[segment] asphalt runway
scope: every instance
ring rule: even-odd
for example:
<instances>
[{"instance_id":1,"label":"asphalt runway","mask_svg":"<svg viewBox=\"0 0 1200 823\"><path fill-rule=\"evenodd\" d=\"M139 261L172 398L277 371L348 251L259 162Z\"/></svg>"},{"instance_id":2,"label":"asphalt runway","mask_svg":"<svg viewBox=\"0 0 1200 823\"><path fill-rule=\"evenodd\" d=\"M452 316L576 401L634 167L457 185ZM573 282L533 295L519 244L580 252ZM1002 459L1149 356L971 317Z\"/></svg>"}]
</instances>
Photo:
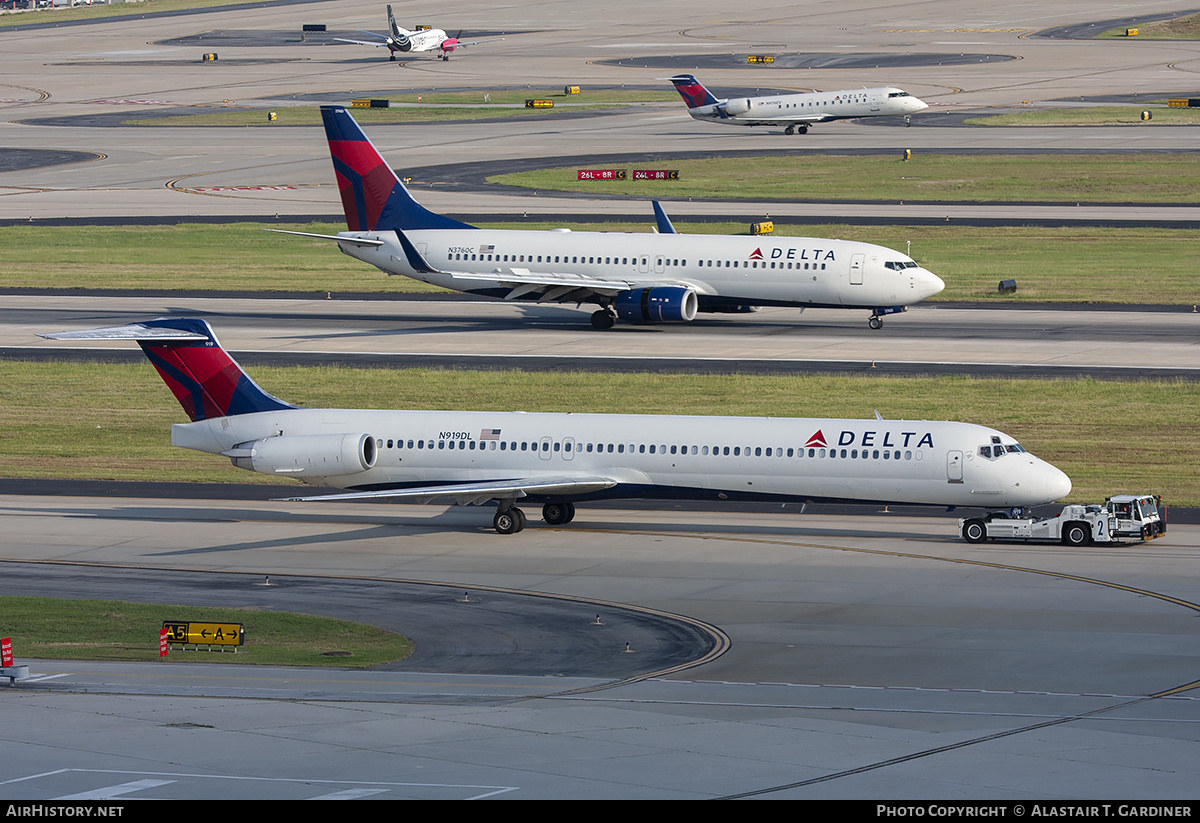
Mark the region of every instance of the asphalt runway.
<instances>
[{"instance_id":1,"label":"asphalt runway","mask_svg":"<svg viewBox=\"0 0 1200 823\"><path fill-rule=\"evenodd\" d=\"M18 494L0 495L0 562L26 589L137 598L183 593L256 607L284 602L424 627L429 667L364 673L196 663L126 664L29 661L35 677L7 688L0 793L7 799L614 798L1193 799L1200 742L1196 633L1199 527L1180 523L1152 544L1097 548L961 542L953 517L595 507L562 530L537 523L515 537L492 532L489 510L159 498L152 489L137 498ZM419 2L404 12L448 30L523 30L519 38L437 58L389 62L383 49L223 46L218 66L201 64L202 47L153 44L210 31L298 32L302 23L325 22L334 30L381 29L381 3L343 0L87 24L83 38L46 27L0 31L0 143L7 147L103 155L92 162L0 171L0 221L340 214L321 128L112 128L73 118L185 108L291 106L303 95L358 96L362 90L660 84L661 70L622 67L611 61L674 54L780 53L1014 55L1003 62L879 68L775 68L760 75L764 88L828 89L896 84L948 113L1112 95L1151 95L1196 85L1200 59L1195 42L1038 39L1037 32L1094 21L1094 4L939 2L893 6L766 3L736 11L711 1L678 8L549 3L501 8L471 0L449 9ZM1096 369L1110 378L1130 362L1195 374L1194 316L1186 312L997 312L963 307L911 310L872 334L857 313L764 313L675 329L634 328L599 338L569 310L448 301L283 300L237 305L193 297L4 295L0 347L40 354L34 331L128 321L127 312L206 313L229 346L264 357L439 357L587 360L603 338L607 356L692 362L697 352L729 346L746 363L879 362L964 368ZM1194 151L1195 127L1017 128L819 126L803 137L693 123L678 104L561 120L370 128L375 144L400 170L468 163L521 164L600 153L827 151ZM1200 222L1200 207L839 204L672 202L669 213L907 219ZM630 214L637 202L464 189L431 178L419 196L426 207L459 215ZM577 650L571 622L596 612L611 629L627 614L654 614L628 648L597 635ZM696 651L660 660L659 641L679 620L717 632L711 660ZM751 87L751 69L732 65L703 73L713 89ZM1159 13L1186 5L1150 2L1121 7L1119 14ZM478 603L429 602L475 590ZM484 673L447 661L487 659Z\"/></svg>"}]
</instances>

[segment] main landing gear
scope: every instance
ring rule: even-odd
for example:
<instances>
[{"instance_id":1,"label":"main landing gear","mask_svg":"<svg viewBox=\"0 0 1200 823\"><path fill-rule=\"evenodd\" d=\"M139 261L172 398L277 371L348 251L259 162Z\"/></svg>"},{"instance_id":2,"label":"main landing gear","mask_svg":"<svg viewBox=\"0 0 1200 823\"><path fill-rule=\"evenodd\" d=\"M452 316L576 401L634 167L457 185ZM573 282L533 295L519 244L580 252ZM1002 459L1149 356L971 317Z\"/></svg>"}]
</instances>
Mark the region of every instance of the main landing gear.
<instances>
[{"instance_id":1,"label":"main landing gear","mask_svg":"<svg viewBox=\"0 0 1200 823\"><path fill-rule=\"evenodd\" d=\"M878 330L882 328L883 322L881 317L877 315L871 315L868 322L869 326L872 330Z\"/></svg>"},{"instance_id":2,"label":"main landing gear","mask_svg":"<svg viewBox=\"0 0 1200 823\"><path fill-rule=\"evenodd\" d=\"M604 330L612 328L617 318L610 308L603 308L594 312L591 316L591 323L594 328L600 330Z\"/></svg>"},{"instance_id":3,"label":"main landing gear","mask_svg":"<svg viewBox=\"0 0 1200 823\"><path fill-rule=\"evenodd\" d=\"M502 504L495 514L493 521L493 528L500 534L513 534L521 531L526 527L527 518L523 511L510 503ZM548 524L554 526L564 525L571 522L575 515L575 507L573 503L548 503L543 506L542 513L542 519Z\"/></svg>"},{"instance_id":4,"label":"main landing gear","mask_svg":"<svg viewBox=\"0 0 1200 823\"><path fill-rule=\"evenodd\" d=\"M512 534L522 531L526 524L526 516L518 507L508 505L498 509L494 517L493 524L494 529L500 534Z\"/></svg>"},{"instance_id":5,"label":"main landing gear","mask_svg":"<svg viewBox=\"0 0 1200 823\"><path fill-rule=\"evenodd\" d=\"M808 130L808 125L796 126L790 125L785 128L785 134L790 135L797 133L802 134L806 134Z\"/></svg>"}]
</instances>

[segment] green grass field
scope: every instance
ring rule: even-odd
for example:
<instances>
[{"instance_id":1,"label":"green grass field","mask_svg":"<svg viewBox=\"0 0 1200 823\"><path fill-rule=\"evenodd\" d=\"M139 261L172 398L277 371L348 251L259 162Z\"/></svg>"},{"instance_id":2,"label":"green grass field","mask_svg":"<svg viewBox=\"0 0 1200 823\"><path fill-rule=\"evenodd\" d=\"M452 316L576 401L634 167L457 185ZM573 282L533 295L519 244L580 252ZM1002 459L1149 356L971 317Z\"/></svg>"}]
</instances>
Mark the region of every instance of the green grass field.
<instances>
[{"instance_id":1,"label":"green grass field","mask_svg":"<svg viewBox=\"0 0 1200 823\"><path fill-rule=\"evenodd\" d=\"M239 0L145 0L135 3L120 3L52 9L48 8L23 13L0 16L0 27L26 25L33 23L64 22L79 20L140 15L156 12L230 5L235 4Z\"/></svg>"},{"instance_id":2,"label":"green grass field","mask_svg":"<svg viewBox=\"0 0 1200 823\"><path fill-rule=\"evenodd\" d=\"M632 180L618 181L578 181L575 166L489 176L488 182L539 190L615 193L640 197L692 197L732 199L936 201L1196 203L1200 168L1194 155L1145 154L1133 156L1107 155L987 155L916 154L906 163L899 155L846 156L814 155L747 157L743 156L654 161L645 167L679 169L679 181Z\"/></svg>"},{"instance_id":3,"label":"green grass field","mask_svg":"<svg viewBox=\"0 0 1200 823\"><path fill-rule=\"evenodd\" d=\"M389 97L392 102L414 104L410 106L380 108L354 108L353 117L362 126L408 123L528 117L545 118L580 112L658 102L675 102L678 96L671 91L612 89L583 89L579 94L566 95L561 90L498 90L486 92L491 100L484 101L485 92L417 92ZM149 126L259 126L270 127L304 125L318 126L322 122L319 106L285 106L276 108L232 109L214 109L212 113L160 118L139 118L122 121L126 125ZM554 100L553 108L525 108L524 101L533 98ZM271 110L277 115L273 122L267 118Z\"/></svg>"},{"instance_id":4,"label":"green grass field","mask_svg":"<svg viewBox=\"0 0 1200 823\"><path fill-rule=\"evenodd\" d=\"M876 409L887 419L958 420L992 426L1018 438L1025 447L1068 472L1076 485L1071 500L1093 503L1119 491L1160 493L1172 505L1200 506L1200 384L1180 382L1109 382L1093 380L995 380L954 377L894 378L890 377L609 374L601 380L586 372L530 373L340 368L334 365L318 368L254 368L251 374L266 390L286 400L310 407L514 410L795 417L830 416L870 419ZM171 447L169 426L186 418L149 364L109 365L0 361L0 477L21 477L214 482L271 482L271 478L233 468L227 459Z\"/></svg>"},{"instance_id":5,"label":"green grass field","mask_svg":"<svg viewBox=\"0 0 1200 823\"><path fill-rule=\"evenodd\" d=\"M998 126L1094 126L1127 125L1149 128L1156 126L1200 124L1200 108L1171 108L1163 104L1147 104L1120 106L1095 106L1075 108L1032 109L1008 114L975 117L964 120L965 125ZM1142 121L1142 111L1150 111L1152 120Z\"/></svg>"},{"instance_id":6,"label":"green grass field","mask_svg":"<svg viewBox=\"0 0 1200 823\"><path fill-rule=\"evenodd\" d=\"M1097 36L1097 39L1114 39L1131 40L1150 39L1195 40L1200 39L1200 13L1176 19L1136 25L1139 34L1131 38L1126 35L1127 27L1121 27L1107 31Z\"/></svg>"},{"instance_id":7,"label":"green grass field","mask_svg":"<svg viewBox=\"0 0 1200 823\"><path fill-rule=\"evenodd\" d=\"M403 635L359 623L323 617L257 610L135 603L123 601L81 600L8 596L0 597L0 633L14 638L17 655L22 658L146 661L159 660L159 631L164 620L243 624L246 643L235 653L169 651L169 662L203 662L363 668L406 658L413 652L413 644Z\"/></svg>"},{"instance_id":8,"label":"green grass field","mask_svg":"<svg viewBox=\"0 0 1200 823\"><path fill-rule=\"evenodd\" d=\"M21 225L4 227L5 253L0 256L0 288L123 289L245 291L333 293L361 292L374 293L437 291L406 277L392 277L340 253L332 242L263 231L259 224L184 224L175 226L73 227L69 229ZM1148 229L916 226L779 225L777 235L829 237L872 242L904 252L909 241L913 257L944 279L948 287L936 300L971 301L1039 301L1192 305L1198 301L1194 260L1200 233L1194 230ZM495 224L496 228L542 229L564 226L578 230L651 231L652 219L648 205L645 224ZM677 224L684 233L749 234L749 224ZM276 227L329 234L345 227L334 224L272 225ZM1017 278L1019 290L1015 295L997 295L999 280Z\"/></svg>"}]
</instances>

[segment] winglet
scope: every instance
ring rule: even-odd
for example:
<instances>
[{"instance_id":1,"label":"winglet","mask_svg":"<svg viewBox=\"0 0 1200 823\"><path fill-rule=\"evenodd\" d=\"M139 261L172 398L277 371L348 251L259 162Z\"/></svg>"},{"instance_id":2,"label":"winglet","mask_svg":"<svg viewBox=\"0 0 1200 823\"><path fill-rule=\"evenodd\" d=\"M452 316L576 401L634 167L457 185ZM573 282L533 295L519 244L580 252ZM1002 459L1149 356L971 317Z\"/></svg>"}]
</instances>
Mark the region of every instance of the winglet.
<instances>
[{"instance_id":1,"label":"winglet","mask_svg":"<svg viewBox=\"0 0 1200 823\"><path fill-rule=\"evenodd\" d=\"M396 234L408 261L410 267L416 272L429 274L434 273L445 273L440 270L433 267L426 261L424 257L401 230L396 230Z\"/></svg>"},{"instance_id":2,"label":"winglet","mask_svg":"<svg viewBox=\"0 0 1200 823\"><path fill-rule=\"evenodd\" d=\"M659 234L677 234L677 231L662 207L658 201L652 201L655 214L657 230Z\"/></svg>"}]
</instances>

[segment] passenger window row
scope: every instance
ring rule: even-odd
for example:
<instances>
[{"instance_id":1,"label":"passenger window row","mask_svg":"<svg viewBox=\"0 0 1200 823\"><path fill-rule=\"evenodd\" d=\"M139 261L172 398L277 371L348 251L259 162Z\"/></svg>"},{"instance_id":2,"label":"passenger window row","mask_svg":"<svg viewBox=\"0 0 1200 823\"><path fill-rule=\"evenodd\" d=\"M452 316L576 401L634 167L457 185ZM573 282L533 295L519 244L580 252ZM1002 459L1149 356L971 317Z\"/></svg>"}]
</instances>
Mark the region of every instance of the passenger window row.
<instances>
[{"instance_id":1,"label":"passenger window row","mask_svg":"<svg viewBox=\"0 0 1200 823\"><path fill-rule=\"evenodd\" d=\"M462 261L524 263L554 263L600 265L637 265L637 258L594 257L536 255L521 255L468 253L456 252L449 255L450 260ZM700 260L699 267L795 269L800 270L826 270L826 263L807 262L777 261ZM658 258L655 265L663 266L687 266L687 260ZM887 268L897 268L917 265L914 263L886 263Z\"/></svg>"},{"instance_id":2,"label":"passenger window row","mask_svg":"<svg viewBox=\"0 0 1200 823\"><path fill-rule=\"evenodd\" d=\"M558 441L491 441L433 439L427 440L380 439L376 442L379 448L403 450L456 450L589 453L757 457L909 460L913 459L913 450L815 448L687 445L665 444L578 443L572 440Z\"/></svg>"}]
</instances>

